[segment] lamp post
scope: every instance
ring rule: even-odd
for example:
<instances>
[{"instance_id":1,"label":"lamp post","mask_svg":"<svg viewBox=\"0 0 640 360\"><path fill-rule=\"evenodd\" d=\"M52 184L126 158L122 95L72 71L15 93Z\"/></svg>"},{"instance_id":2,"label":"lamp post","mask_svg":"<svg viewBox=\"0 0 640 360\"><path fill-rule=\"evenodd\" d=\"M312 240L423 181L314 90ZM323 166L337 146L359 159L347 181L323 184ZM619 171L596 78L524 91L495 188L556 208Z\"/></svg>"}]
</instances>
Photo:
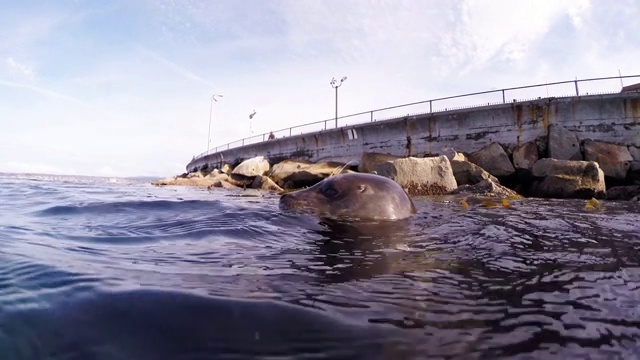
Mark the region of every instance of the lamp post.
<instances>
[{"instance_id":1,"label":"lamp post","mask_svg":"<svg viewBox=\"0 0 640 360\"><path fill-rule=\"evenodd\" d=\"M221 94L213 94L211 97L210 113L209 124L208 135L207 154L209 154L210 146L210 140L211 124L212 110L212 106L214 101L219 101L215 98L218 97L223 97L223 95Z\"/></svg>"},{"instance_id":2,"label":"lamp post","mask_svg":"<svg viewBox=\"0 0 640 360\"><path fill-rule=\"evenodd\" d=\"M253 133L252 126L252 121L251 121L256 114L256 110L254 109L252 113L249 115L250 123L250 135L254 134Z\"/></svg>"},{"instance_id":3,"label":"lamp post","mask_svg":"<svg viewBox=\"0 0 640 360\"><path fill-rule=\"evenodd\" d=\"M335 90L335 127L337 128L338 122L337 124L338 112L338 89L347 78L348 77L344 76L340 79L340 84L337 84L337 80L333 77L330 83L330 84Z\"/></svg>"}]
</instances>

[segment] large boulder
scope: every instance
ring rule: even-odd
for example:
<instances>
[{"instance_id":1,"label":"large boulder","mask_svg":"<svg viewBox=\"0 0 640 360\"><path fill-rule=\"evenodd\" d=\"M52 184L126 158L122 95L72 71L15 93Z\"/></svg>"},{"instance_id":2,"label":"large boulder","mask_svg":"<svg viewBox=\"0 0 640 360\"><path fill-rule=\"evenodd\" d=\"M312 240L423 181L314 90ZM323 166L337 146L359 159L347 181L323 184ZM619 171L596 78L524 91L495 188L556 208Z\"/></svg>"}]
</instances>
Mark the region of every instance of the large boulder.
<instances>
[{"instance_id":1,"label":"large boulder","mask_svg":"<svg viewBox=\"0 0 640 360\"><path fill-rule=\"evenodd\" d=\"M335 162L325 162L313 163L302 161L286 160L272 166L268 175L277 185L284 189L297 189L313 185L334 173L336 174L340 173L353 172L345 168L345 163Z\"/></svg>"},{"instance_id":2,"label":"large boulder","mask_svg":"<svg viewBox=\"0 0 640 360\"><path fill-rule=\"evenodd\" d=\"M627 173L627 182L633 183L640 184L640 148L633 146L629 146L628 150L633 160L631 164Z\"/></svg>"},{"instance_id":3,"label":"large boulder","mask_svg":"<svg viewBox=\"0 0 640 360\"><path fill-rule=\"evenodd\" d=\"M454 160L461 161L468 161L467 157L462 153L456 152L453 148L449 147L444 147L440 153L440 155L443 155L447 157L450 161Z\"/></svg>"},{"instance_id":4,"label":"large boulder","mask_svg":"<svg viewBox=\"0 0 640 360\"><path fill-rule=\"evenodd\" d=\"M262 156L258 156L253 158L245 160L236 167L232 172L233 174L237 174L250 177L253 177L266 174L270 170L270 165L268 161Z\"/></svg>"},{"instance_id":5,"label":"large boulder","mask_svg":"<svg viewBox=\"0 0 640 360\"><path fill-rule=\"evenodd\" d=\"M531 141L516 147L513 153L513 163L514 167L518 170L530 170L534 163L538 161L538 147L535 142Z\"/></svg>"},{"instance_id":6,"label":"large boulder","mask_svg":"<svg viewBox=\"0 0 640 360\"><path fill-rule=\"evenodd\" d=\"M580 150L579 141L577 135L571 131L566 129L561 126L553 124L548 127L548 157L559 160L583 160Z\"/></svg>"},{"instance_id":7,"label":"large boulder","mask_svg":"<svg viewBox=\"0 0 640 360\"><path fill-rule=\"evenodd\" d=\"M640 161L640 148L634 146L630 146L629 145L628 150L631 156L634 161Z\"/></svg>"},{"instance_id":8,"label":"large boulder","mask_svg":"<svg viewBox=\"0 0 640 360\"><path fill-rule=\"evenodd\" d=\"M597 162L606 175L612 178L621 180L625 179L633 159L627 147L625 146L590 140L589 139L584 141L585 160Z\"/></svg>"},{"instance_id":9,"label":"large boulder","mask_svg":"<svg viewBox=\"0 0 640 360\"><path fill-rule=\"evenodd\" d=\"M511 175L515 172L515 170L507 154L501 145L494 142L475 152L468 156L469 161L479 166L491 174L497 177L503 177Z\"/></svg>"},{"instance_id":10,"label":"large boulder","mask_svg":"<svg viewBox=\"0 0 640 360\"><path fill-rule=\"evenodd\" d=\"M499 197L503 198L507 197L514 198L521 198L521 196L516 192L503 186L496 183L488 179L482 181L475 184L469 185L461 185L456 189L451 192L451 194L471 194L483 196L495 197Z\"/></svg>"},{"instance_id":11,"label":"large boulder","mask_svg":"<svg viewBox=\"0 0 640 360\"><path fill-rule=\"evenodd\" d=\"M402 157L393 155L369 152L366 152L362 154L361 160L358 166L358 172L369 173L374 172L378 165L384 162L397 159Z\"/></svg>"},{"instance_id":12,"label":"large boulder","mask_svg":"<svg viewBox=\"0 0 640 360\"><path fill-rule=\"evenodd\" d=\"M256 189L274 191L283 191L283 189L274 182L268 177L266 176L259 175L257 176L256 176L251 186L251 188Z\"/></svg>"},{"instance_id":13,"label":"large boulder","mask_svg":"<svg viewBox=\"0 0 640 360\"><path fill-rule=\"evenodd\" d=\"M225 181L237 187L244 188L251 188L256 176L247 176L239 174L233 173L229 175L228 175L226 179L222 180Z\"/></svg>"},{"instance_id":14,"label":"large boulder","mask_svg":"<svg viewBox=\"0 0 640 360\"><path fill-rule=\"evenodd\" d=\"M437 156L439 157L422 158L408 157L385 162L381 164L376 168L376 172L380 175L387 177L395 181L401 185L409 195L434 195L445 194L457 188L457 184L452 169L450 162L446 156Z\"/></svg>"},{"instance_id":15,"label":"large boulder","mask_svg":"<svg viewBox=\"0 0 640 360\"><path fill-rule=\"evenodd\" d=\"M239 187L235 185L232 184L226 180L215 180L212 185L208 187L210 189L214 187L222 188L227 189L238 189Z\"/></svg>"},{"instance_id":16,"label":"large boulder","mask_svg":"<svg viewBox=\"0 0 640 360\"><path fill-rule=\"evenodd\" d=\"M640 196L640 185L631 185L629 186L617 186L607 189L606 198L609 200L631 200L636 198Z\"/></svg>"},{"instance_id":17,"label":"large boulder","mask_svg":"<svg viewBox=\"0 0 640 360\"><path fill-rule=\"evenodd\" d=\"M541 136L538 136L534 141L538 149L538 153L540 158L550 157L548 155L548 136L544 135Z\"/></svg>"},{"instance_id":18,"label":"large boulder","mask_svg":"<svg viewBox=\"0 0 640 360\"><path fill-rule=\"evenodd\" d=\"M532 174L535 180L532 185L530 192L531 196L547 198L580 198L589 199L593 197L599 198L603 198L606 192L604 174L596 162L590 161L577 161L548 159L539 159L532 167Z\"/></svg>"},{"instance_id":19,"label":"large boulder","mask_svg":"<svg viewBox=\"0 0 640 360\"><path fill-rule=\"evenodd\" d=\"M484 180L490 180L496 183L499 183L499 180L477 165L467 161L451 160L450 158L450 162L454 176L458 185L465 185L469 184L472 185L483 181Z\"/></svg>"}]
</instances>

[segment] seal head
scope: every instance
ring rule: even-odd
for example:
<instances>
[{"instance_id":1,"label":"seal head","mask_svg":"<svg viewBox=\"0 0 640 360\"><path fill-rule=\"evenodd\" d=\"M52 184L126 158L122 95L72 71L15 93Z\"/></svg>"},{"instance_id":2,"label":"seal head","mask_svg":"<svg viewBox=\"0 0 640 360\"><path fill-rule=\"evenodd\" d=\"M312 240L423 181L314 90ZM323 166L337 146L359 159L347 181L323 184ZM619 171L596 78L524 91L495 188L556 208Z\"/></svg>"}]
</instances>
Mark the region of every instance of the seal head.
<instances>
[{"instance_id":1,"label":"seal head","mask_svg":"<svg viewBox=\"0 0 640 360\"><path fill-rule=\"evenodd\" d=\"M309 188L282 195L280 199L280 207L286 209L295 209L319 215L320 217L332 219L357 220L396 220L408 218L416 212L414 204L402 187L394 181L381 175L362 173L346 173L327 178Z\"/></svg>"}]
</instances>

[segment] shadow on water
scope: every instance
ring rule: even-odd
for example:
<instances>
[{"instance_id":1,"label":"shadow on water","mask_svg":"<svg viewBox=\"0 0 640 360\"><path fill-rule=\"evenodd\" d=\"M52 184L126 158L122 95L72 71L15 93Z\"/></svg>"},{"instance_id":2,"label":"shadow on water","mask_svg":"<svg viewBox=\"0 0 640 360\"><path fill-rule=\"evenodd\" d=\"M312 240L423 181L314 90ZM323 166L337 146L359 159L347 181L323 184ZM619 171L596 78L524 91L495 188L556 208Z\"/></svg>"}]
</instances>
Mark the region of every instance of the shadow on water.
<instances>
[{"instance_id":1,"label":"shadow on water","mask_svg":"<svg viewBox=\"0 0 640 360\"><path fill-rule=\"evenodd\" d=\"M5 359L230 359L263 357L320 358L396 358L408 355L406 340L398 336L394 338L384 331L353 324L313 311L270 301L246 301L149 290L111 292L93 292L91 296L74 297L50 303L50 307L26 312L3 313L0 317L0 355Z\"/></svg>"},{"instance_id":2,"label":"shadow on water","mask_svg":"<svg viewBox=\"0 0 640 360\"><path fill-rule=\"evenodd\" d=\"M411 232L412 219L406 219L395 221L361 222L340 222L325 219L319 223L324 227L312 231L321 237L313 239L310 243L313 248L308 264L296 264L295 268L300 271L312 273L318 276L320 282L337 283L368 279L395 272L408 271L411 267L420 268L426 264L424 252L417 255L409 250L409 246L416 238L416 234Z\"/></svg>"}]
</instances>

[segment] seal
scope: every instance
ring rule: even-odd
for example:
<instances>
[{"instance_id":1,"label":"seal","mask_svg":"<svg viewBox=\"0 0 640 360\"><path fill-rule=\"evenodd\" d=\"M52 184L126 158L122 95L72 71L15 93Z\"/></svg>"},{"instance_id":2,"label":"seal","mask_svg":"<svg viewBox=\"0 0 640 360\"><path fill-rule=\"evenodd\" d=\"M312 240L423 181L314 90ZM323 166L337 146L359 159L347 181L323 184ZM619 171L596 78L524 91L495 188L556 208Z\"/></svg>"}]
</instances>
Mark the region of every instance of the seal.
<instances>
[{"instance_id":1,"label":"seal","mask_svg":"<svg viewBox=\"0 0 640 360\"><path fill-rule=\"evenodd\" d=\"M342 220L397 220L409 218L416 212L414 204L408 195L400 185L391 179L380 175L364 173L346 173L327 178L308 188L282 195L280 199L280 207L286 209L295 209L316 214L323 218Z\"/></svg>"}]
</instances>

